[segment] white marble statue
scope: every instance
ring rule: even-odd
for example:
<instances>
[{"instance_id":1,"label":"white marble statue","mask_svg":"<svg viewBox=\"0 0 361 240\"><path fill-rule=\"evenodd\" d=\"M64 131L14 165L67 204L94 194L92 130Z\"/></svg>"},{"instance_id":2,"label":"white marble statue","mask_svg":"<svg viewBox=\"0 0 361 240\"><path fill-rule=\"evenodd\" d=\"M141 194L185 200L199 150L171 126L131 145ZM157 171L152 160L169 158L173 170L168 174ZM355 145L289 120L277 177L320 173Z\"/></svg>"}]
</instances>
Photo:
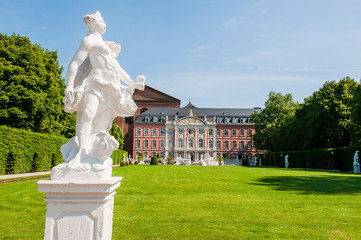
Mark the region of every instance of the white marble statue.
<instances>
[{"instance_id":1,"label":"white marble statue","mask_svg":"<svg viewBox=\"0 0 361 240\"><path fill-rule=\"evenodd\" d=\"M133 116L137 109L137 107L132 98L135 89L144 90L145 84L145 76L137 76L137 82L134 83L128 75L120 66L116 59L121 49L120 45L113 42L104 41L102 37L106 30L106 25L99 11L95 13L84 16L84 20L89 30L86 37L82 41L69 66L67 74L67 85L64 99L65 111L69 113L76 112L77 116L76 127L76 135L67 143L61 147L64 163L59 165L53 169L52 177L61 178L64 174L76 178L79 172L84 171L88 171L87 178L99 178L110 177L109 174L90 174L95 171L100 172L110 168L110 174L112 161L110 157L113 151L117 149L119 145L117 141L113 137L108 134L114 118L120 116L122 117ZM65 169L69 169L67 173L62 173ZM68 172L76 172L78 173L72 174ZM121 81L127 85L123 85Z\"/></svg>"},{"instance_id":2,"label":"white marble statue","mask_svg":"<svg viewBox=\"0 0 361 240\"><path fill-rule=\"evenodd\" d=\"M285 157L285 168L288 168L289 164L288 159L288 153Z\"/></svg>"},{"instance_id":3,"label":"white marble statue","mask_svg":"<svg viewBox=\"0 0 361 240\"><path fill-rule=\"evenodd\" d=\"M257 166L257 156L254 156L254 166Z\"/></svg>"},{"instance_id":4,"label":"white marble statue","mask_svg":"<svg viewBox=\"0 0 361 240\"><path fill-rule=\"evenodd\" d=\"M359 152L357 149L354 155L353 161L354 173L360 173L360 165L358 157L359 153Z\"/></svg>"}]
</instances>

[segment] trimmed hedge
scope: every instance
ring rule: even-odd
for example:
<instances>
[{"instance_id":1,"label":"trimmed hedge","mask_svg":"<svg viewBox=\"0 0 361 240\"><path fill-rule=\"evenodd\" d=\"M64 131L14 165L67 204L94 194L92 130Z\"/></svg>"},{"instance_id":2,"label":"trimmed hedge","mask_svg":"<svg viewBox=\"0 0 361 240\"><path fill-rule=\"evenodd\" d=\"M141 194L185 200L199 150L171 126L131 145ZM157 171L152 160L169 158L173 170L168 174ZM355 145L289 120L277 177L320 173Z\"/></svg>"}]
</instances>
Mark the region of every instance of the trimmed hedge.
<instances>
[{"instance_id":1,"label":"trimmed hedge","mask_svg":"<svg viewBox=\"0 0 361 240\"><path fill-rule=\"evenodd\" d=\"M352 146L348 147L337 148L323 149L319 149L304 151L275 152L271 152L264 154L260 154L260 158L263 166L270 166L285 167L285 156L288 154L289 168L304 168L323 169L327 169L338 170L346 172L353 171L353 157L356 150L361 151L361 146Z\"/></svg>"},{"instance_id":2,"label":"trimmed hedge","mask_svg":"<svg viewBox=\"0 0 361 240\"><path fill-rule=\"evenodd\" d=\"M49 171L53 167L63 162L62 156L59 148L69 140L69 139L59 136L37 133L25 130L7 127L8 126L0 126L0 175L7 174L13 174L33 172ZM127 157L128 152L119 149L114 151L112 156L113 164L119 165L123 159L123 153L125 152Z\"/></svg>"},{"instance_id":3,"label":"trimmed hedge","mask_svg":"<svg viewBox=\"0 0 361 240\"><path fill-rule=\"evenodd\" d=\"M113 165L121 165L122 162L124 157L124 152L126 156L128 156L128 152L120 149L119 149L115 151L114 151L111 157L113 161Z\"/></svg>"},{"instance_id":4,"label":"trimmed hedge","mask_svg":"<svg viewBox=\"0 0 361 240\"><path fill-rule=\"evenodd\" d=\"M63 137L46 134L35 133L30 131L2 126L0 126L0 175L7 174L13 174L31 172L47 171L49 170L63 161L59 147L68 141L68 139Z\"/></svg>"}]
</instances>

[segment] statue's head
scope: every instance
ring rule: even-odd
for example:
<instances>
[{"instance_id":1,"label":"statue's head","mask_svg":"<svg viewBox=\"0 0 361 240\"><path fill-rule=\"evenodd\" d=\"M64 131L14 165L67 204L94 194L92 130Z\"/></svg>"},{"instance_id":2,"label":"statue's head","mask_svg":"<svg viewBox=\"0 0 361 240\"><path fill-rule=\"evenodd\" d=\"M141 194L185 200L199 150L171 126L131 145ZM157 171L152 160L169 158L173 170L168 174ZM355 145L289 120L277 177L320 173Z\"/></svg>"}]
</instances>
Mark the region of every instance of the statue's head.
<instances>
[{"instance_id":1,"label":"statue's head","mask_svg":"<svg viewBox=\"0 0 361 240\"><path fill-rule=\"evenodd\" d=\"M84 16L84 20L89 29L89 32L97 31L102 34L104 34L106 30L106 25L99 11L95 11L97 12L92 14L86 14L88 15Z\"/></svg>"}]
</instances>

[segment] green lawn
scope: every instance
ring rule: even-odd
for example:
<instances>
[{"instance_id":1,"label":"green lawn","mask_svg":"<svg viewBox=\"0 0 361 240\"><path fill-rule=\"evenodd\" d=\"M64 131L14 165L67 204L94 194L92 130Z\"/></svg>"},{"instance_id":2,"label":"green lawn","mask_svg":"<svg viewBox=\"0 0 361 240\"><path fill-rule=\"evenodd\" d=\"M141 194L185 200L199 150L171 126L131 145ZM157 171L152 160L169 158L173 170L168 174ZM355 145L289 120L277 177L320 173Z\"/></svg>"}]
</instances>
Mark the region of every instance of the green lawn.
<instances>
[{"instance_id":1,"label":"green lawn","mask_svg":"<svg viewBox=\"0 0 361 240\"><path fill-rule=\"evenodd\" d=\"M113 175L125 177L115 197L113 224L113 239L277 239L361 239L361 175L330 172L287 169L228 166L203 167L199 166L143 166L139 165L113 169ZM45 217L46 206L43 200L45 195L37 192L36 179L18 182L0 183L0 239L42 239Z\"/></svg>"}]
</instances>

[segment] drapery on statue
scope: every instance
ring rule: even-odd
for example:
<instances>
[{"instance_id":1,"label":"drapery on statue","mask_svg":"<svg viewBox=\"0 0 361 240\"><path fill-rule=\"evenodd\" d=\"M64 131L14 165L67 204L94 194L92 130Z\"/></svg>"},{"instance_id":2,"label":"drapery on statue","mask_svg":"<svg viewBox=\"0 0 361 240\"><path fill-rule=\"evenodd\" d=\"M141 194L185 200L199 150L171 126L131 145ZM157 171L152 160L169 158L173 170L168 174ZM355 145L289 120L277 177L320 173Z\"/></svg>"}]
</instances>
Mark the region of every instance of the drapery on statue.
<instances>
[{"instance_id":1,"label":"drapery on statue","mask_svg":"<svg viewBox=\"0 0 361 240\"><path fill-rule=\"evenodd\" d=\"M118 116L124 117L133 116L137 109L137 107L132 98L135 89L144 90L145 84L145 76L137 76L137 82L134 83L128 75L120 66L116 59L121 49L120 45L113 42L103 40L102 35L106 30L106 25L99 11L95 13L84 16L84 20L89 29L87 35L82 41L69 66L67 73L67 85L64 98L65 110L67 113L77 112L76 129L76 135L67 143L63 145L61 149L65 163L61 164L64 169L100 171L111 164L110 154L118 148L119 144L108 132L111 128L113 119ZM124 82L127 86L122 85L120 81Z\"/></svg>"}]
</instances>

